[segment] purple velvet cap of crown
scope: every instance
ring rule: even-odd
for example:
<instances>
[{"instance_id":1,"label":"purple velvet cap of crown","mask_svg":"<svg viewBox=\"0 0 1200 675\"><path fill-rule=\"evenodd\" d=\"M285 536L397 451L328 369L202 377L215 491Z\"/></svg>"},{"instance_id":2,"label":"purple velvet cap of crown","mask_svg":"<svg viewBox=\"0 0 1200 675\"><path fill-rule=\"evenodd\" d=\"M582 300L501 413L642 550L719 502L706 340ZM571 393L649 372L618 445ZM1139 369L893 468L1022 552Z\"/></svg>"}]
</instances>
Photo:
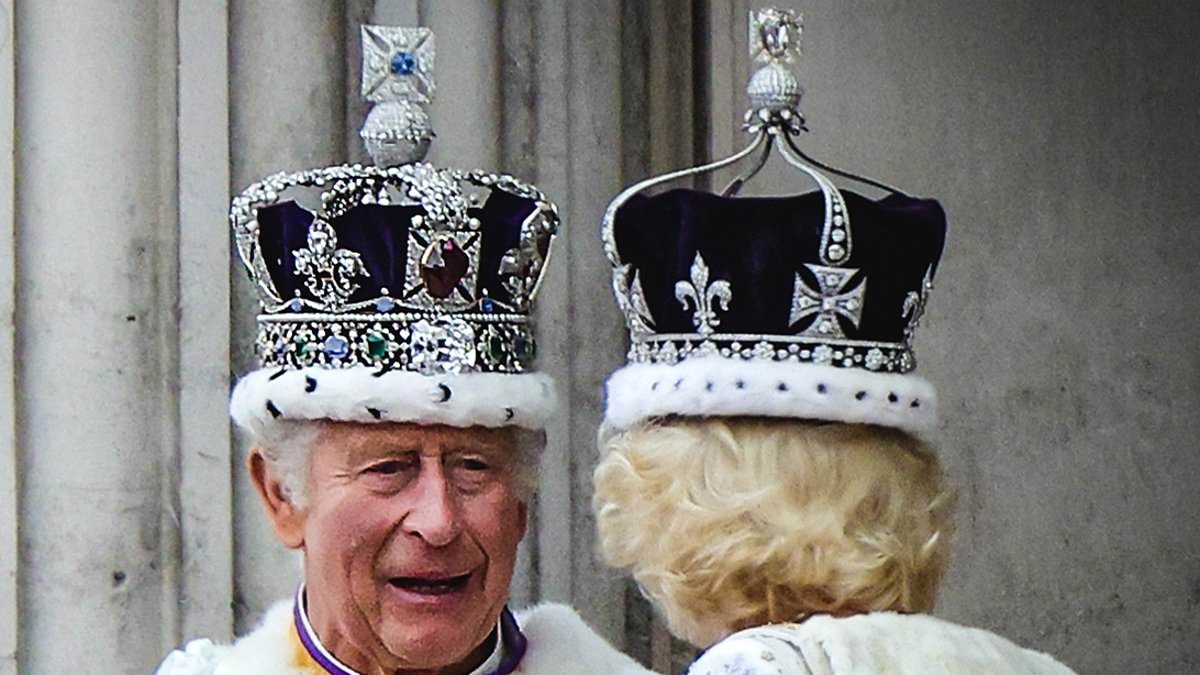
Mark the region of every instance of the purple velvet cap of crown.
<instances>
[{"instance_id":1,"label":"purple velvet cap of crown","mask_svg":"<svg viewBox=\"0 0 1200 675\"><path fill-rule=\"evenodd\" d=\"M699 253L708 266L710 279L728 280L734 294L727 311L720 313L719 333L759 335L794 335L809 327L811 320L789 325L796 274L812 288L820 287L807 264L818 265L825 205L820 191L785 197L727 197L680 188L653 196L634 195L621 207L616 216L614 233L620 258L637 272L657 333L693 333L693 312L676 298L676 283L689 278L689 268ZM840 316L839 320L848 340L903 343L908 320L904 305L909 292L920 292L927 273L934 276L946 238L946 217L938 201L895 194L876 201L843 190L852 223L853 249L842 267L857 270L856 278L866 279L864 306L857 327ZM857 285L853 277L846 286Z\"/></svg>"},{"instance_id":2,"label":"purple velvet cap of crown","mask_svg":"<svg viewBox=\"0 0 1200 675\"><path fill-rule=\"evenodd\" d=\"M338 246L360 255L369 276L354 279L359 286L347 302L353 303L380 297L384 288L395 294L408 286L410 229L413 216L425 214L420 206L374 204L358 206L329 221L337 235ZM497 301L510 304L512 299L499 278L500 262L505 252L520 245L522 224L537 208L536 201L501 190L493 190L482 206L468 209L468 214L480 221L479 241L478 289ZM295 251L306 249L308 233L315 216L292 200L258 209L259 245L274 286L282 299L300 297L316 301L305 285L303 276L295 274Z\"/></svg>"}]
</instances>

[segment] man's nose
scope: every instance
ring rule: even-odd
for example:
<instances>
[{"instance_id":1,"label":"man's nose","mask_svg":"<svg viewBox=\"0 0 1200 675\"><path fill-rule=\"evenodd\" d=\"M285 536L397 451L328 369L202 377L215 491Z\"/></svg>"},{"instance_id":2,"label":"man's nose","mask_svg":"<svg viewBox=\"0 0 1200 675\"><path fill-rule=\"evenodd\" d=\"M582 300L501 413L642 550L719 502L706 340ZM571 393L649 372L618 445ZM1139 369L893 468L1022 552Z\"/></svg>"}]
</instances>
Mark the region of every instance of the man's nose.
<instances>
[{"instance_id":1,"label":"man's nose","mask_svg":"<svg viewBox=\"0 0 1200 675\"><path fill-rule=\"evenodd\" d=\"M401 527L404 532L421 538L428 544L435 547L443 547L454 541L461 532L460 516L456 496L448 483L439 461L423 462L417 483L414 487L409 509L401 522Z\"/></svg>"}]
</instances>

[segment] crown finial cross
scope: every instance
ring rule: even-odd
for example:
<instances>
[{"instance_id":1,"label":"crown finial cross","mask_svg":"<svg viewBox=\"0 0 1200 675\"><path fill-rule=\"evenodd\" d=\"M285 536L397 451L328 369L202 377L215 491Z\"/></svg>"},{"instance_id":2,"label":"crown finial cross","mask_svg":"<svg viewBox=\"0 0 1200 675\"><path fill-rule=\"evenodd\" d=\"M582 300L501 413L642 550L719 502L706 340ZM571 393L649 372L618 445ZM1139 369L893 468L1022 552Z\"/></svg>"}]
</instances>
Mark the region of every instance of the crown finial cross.
<instances>
[{"instance_id":1,"label":"crown finial cross","mask_svg":"<svg viewBox=\"0 0 1200 675\"><path fill-rule=\"evenodd\" d=\"M431 102L435 87L433 69L435 54L433 33L429 28L363 25L361 31L363 56L361 93L364 98L373 103L381 103L386 101L407 100L425 104Z\"/></svg>"},{"instance_id":2,"label":"crown finial cross","mask_svg":"<svg viewBox=\"0 0 1200 675\"><path fill-rule=\"evenodd\" d=\"M861 320L863 303L866 287L865 279L852 288L847 288L848 283L859 270L847 268L837 268L811 264L805 264L817 279L818 289L813 289L797 274L795 280L789 325L793 325L802 319L815 315L815 319L800 335L824 339L846 338L838 319L839 315L849 320L856 328Z\"/></svg>"},{"instance_id":3,"label":"crown finial cross","mask_svg":"<svg viewBox=\"0 0 1200 675\"><path fill-rule=\"evenodd\" d=\"M751 13L749 43L750 57L763 63L779 62L790 63L800 55L803 24L803 17L795 11L775 8L765 8Z\"/></svg>"},{"instance_id":4,"label":"crown finial cross","mask_svg":"<svg viewBox=\"0 0 1200 675\"><path fill-rule=\"evenodd\" d=\"M378 166L387 167L416 162L424 158L434 135L431 122L424 106L431 102L435 87L433 75L434 49L434 35L429 28L368 26L361 28L363 57L361 94L374 105L360 131L366 149Z\"/></svg>"}]
</instances>

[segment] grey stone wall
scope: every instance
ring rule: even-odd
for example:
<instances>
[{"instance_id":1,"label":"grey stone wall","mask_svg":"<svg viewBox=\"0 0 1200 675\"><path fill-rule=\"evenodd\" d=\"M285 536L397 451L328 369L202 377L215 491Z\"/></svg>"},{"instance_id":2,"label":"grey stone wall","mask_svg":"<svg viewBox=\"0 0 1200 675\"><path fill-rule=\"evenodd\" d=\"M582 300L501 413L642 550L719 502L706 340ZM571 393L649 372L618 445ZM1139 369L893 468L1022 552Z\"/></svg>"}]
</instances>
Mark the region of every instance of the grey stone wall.
<instances>
[{"instance_id":1,"label":"grey stone wall","mask_svg":"<svg viewBox=\"0 0 1200 675\"><path fill-rule=\"evenodd\" d=\"M731 152L741 143L747 3L742 0L481 2L474 0L216 0L207 3L19 0L0 4L0 318L0 485L0 674L56 672L143 673L186 636L229 637L294 588L298 563L275 544L247 484L224 411L231 374L248 369L254 304L230 258L224 210L231 192L272 171L358 159L357 26L362 21L424 23L439 31L436 161L501 168L534 180L560 203L567 224L541 300L543 366L561 379L566 412L554 427L533 526L523 549L514 598L571 601L610 638L664 671L688 661L625 581L596 561L590 519L590 477L603 378L622 361L623 345L596 231L603 205L620 187L648 174ZM1143 3L813 0L785 3L805 12L806 150L832 163L944 200L951 220L951 238L918 346L923 373L941 386L943 422L934 437L961 492L960 531L940 613L1054 653L1083 673L1188 672L1200 667L1200 447L1200 321L1194 289L1200 281L1200 209L1191 193L1200 165L1197 17L1185 0ZM772 166L751 188L767 194L811 189L783 167ZM62 635L88 635L91 649L63 649Z\"/></svg>"}]
</instances>

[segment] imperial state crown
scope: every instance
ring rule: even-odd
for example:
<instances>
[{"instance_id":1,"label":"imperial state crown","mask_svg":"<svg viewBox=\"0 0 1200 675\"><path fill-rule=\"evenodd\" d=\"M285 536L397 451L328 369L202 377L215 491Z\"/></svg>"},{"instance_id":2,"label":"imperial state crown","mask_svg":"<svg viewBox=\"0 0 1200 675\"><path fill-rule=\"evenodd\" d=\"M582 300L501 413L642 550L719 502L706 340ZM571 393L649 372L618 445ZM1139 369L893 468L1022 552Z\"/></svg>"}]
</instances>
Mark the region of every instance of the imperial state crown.
<instances>
[{"instance_id":1,"label":"imperial state crown","mask_svg":"<svg viewBox=\"0 0 1200 675\"><path fill-rule=\"evenodd\" d=\"M283 417L540 427L554 405L550 379L531 370L536 351L530 313L560 222L556 206L533 186L499 172L435 167L423 160L434 134L425 107L434 97L434 37L430 29L363 26L362 94L374 104L360 133L375 165L345 165L275 174L247 188L232 201L230 217L237 249L261 301L255 350L263 368L241 379L231 405L238 420L254 427Z\"/></svg>"}]
</instances>

